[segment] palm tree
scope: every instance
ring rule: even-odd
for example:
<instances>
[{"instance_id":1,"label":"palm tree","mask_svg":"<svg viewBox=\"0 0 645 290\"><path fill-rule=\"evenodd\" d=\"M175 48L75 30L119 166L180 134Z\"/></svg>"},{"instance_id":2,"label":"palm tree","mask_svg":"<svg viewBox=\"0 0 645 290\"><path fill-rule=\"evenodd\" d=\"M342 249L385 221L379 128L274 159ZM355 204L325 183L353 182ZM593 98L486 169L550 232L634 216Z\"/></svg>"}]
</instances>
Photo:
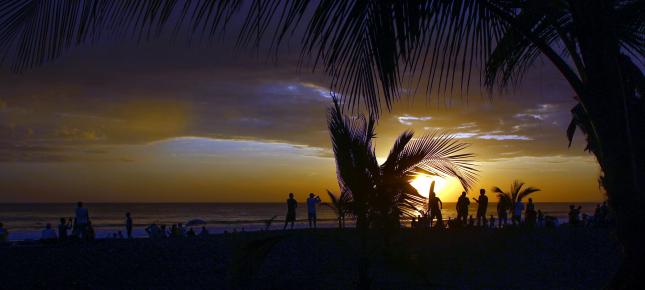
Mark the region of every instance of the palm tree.
<instances>
[{"instance_id":1,"label":"palm tree","mask_svg":"<svg viewBox=\"0 0 645 290\"><path fill-rule=\"evenodd\" d=\"M336 160L340 189L352 196L352 213L357 217L357 228L362 229L371 227L384 228L398 227L401 216L413 217L425 206L425 200L410 183L419 174L457 177L464 188L468 189L476 179L477 170L473 167L470 153L459 153L469 145L458 142L448 135L436 133L413 139L413 131L407 131L399 135L384 164L378 164L372 141L375 137L375 119L371 116L348 117L344 115L338 100L333 98L334 105L330 109L328 115L328 125L332 141L332 145Z\"/></svg>"},{"instance_id":2,"label":"palm tree","mask_svg":"<svg viewBox=\"0 0 645 290\"><path fill-rule=\"evenodd\" d=\"M57 57L69 47L98 40L102 37L130 36L143 40L167 32L187 31L189 35L211 36L219 32L237 12L246 14L237 44L257 44L270 42L274 48L304 25L303 56L311 56L333 77L332 89L347 97L347 106L354 107L365 105L376 115L384 105L389 109L405 90L400 89L406 76L417 76L429 95L452 95L469 90L473 71L479 75L480 85L491 90L518 83L537 59L545 58L557 68L573 89L578 104L572 109L573 119L566 134L571 142L577 127L586 135L587 149L595 155L602 170L601 183L607 192L609 202L617 216L618 236L624 245L625 259L611 287L628 289L638 287L645 237L632 230L645 223L645 156L640 149L645 147L645 88L642 71L645 48L645 0L466 0L444 1L431 0L403 1L364 0L278 1L252 1L247 6L240 0L210 0L188 1L183 5L174 0L142 1L85 0L71 1L16 0L0 2L0 60L13 59L12 68L17 71L37 65Z\"/></svg>"},{"instance_id":3,"label":"palm tree","mask_svg":"<svg viewBox=\"0 0 645 290\"><path fill-rule=\"evenodd\" d=\"M352 201L351 194L346 190L342 190L338 197L332 192L328 190L327 193L330 198L331 202L322 204L326 206L333 210L337 217L338 221L338 225L339 229L343 229L345 226L345 217L351 213L351 205Z\"/></svg>"},{"instance_id":4,"label":"palm tree","mask_svg":"<svg viewBox=\"0 0 645 290\"><path fill-rule=\"evenodd\" d=\"M523 181L515 180L511 185L510 190L507 192L496 186L491 189L497 194L499 202L505 204L505 208L509 209L513 209L513 207L518 201L522 201L522 199L535 192L541 191L538 188L530 187L523 188L525 184Z\"/></svg>"},{"instance_id":5,"label":"palm tree","mask_svg":"<svg viewBox=\"0 0 645 290\"><path fill-rule=\"evenodd\" d=\"M509 192L505 192L497 186L493 187L493 192L498 193L498 196L502 196L503 199L509 201L513 204L519 201L522 201L522 199L535 192L541 191L540 189L532 187L528 187L524 188L525 183L519 180L515 180L511 185Z\"/></svg>"}]
</instances>

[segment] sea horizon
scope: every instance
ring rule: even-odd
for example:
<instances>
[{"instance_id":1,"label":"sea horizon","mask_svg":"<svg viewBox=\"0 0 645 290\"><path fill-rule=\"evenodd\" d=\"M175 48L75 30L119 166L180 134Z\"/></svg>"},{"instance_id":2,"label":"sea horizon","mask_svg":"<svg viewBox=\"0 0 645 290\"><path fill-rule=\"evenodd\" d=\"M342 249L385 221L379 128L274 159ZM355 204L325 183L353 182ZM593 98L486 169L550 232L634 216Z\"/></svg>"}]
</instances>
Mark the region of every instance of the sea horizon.
<instances>
[{"instance_id":1,"label":"sea horizon","mask_svg":"<svg viewBox=\"0 0 645 290\"><path fill-rule=\"evenodd\" d=\"M286 208L284 202L145 202L141 203L127 202L90 202L83 205L88 209L98 238L110 238L120 230L124 233L125 212L130 212L134 221L134 237L148 237L144 228L153 223L169 225L187 222L192 219L201 219L207 222L205 226L210 233L219 233L239 231L257 231L266 229L265 221L276 216L269 230L282 229ZM42 230L48 222L55 228L61 218L73 218L76 203L66 203L62 202L50 203L38 202L40 203L0 203L0 220L10 232L9 240L16 241L38 239ZM599 202L536 202L536 209L542 210L545 214L558 218L561 223L566 222L568 207L571 203L582 206L582 213L591 215ZM337 227L337 220L333 210L321 205L318 209L318 226L322 228ZM306 205L301 201L297 210L296 228L307 228ZM442 210L444 219L456 218L455 202L445 202ZM496 216L496 202L490 202L488 208L487 216ZM469 214L475 215L476 206L471 204ZM353 220L348 217L348 226L353 228ZM402 224L406 227L409 223L409 219L403 219Z\"/></svg>"}]
</instances>

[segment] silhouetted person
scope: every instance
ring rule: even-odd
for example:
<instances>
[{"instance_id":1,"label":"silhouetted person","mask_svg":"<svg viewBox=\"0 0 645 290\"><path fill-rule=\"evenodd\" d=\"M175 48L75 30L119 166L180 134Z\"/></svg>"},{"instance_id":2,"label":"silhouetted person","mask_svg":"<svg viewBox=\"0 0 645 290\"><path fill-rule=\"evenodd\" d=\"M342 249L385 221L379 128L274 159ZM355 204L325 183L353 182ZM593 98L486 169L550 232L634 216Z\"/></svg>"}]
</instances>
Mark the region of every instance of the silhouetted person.
<instances>
[{"instance_id":1,"label":"silhouetted person","mask_svg":"<svg viewBox=\"0 0 645 290\"><path fill-rule=\"evenodd\" d=\"M468 224L467 223L468 213L468 209L470 202L468 198L466 196L466 192L462 192L460 197L459 197L456 205L457 215L457 220L463 224L464 225Z\"/></svg>"},{"instance_id":2,"label":"silhouetted person","mask_svg":"<svg viewBox=\"0 0 645 290\"><path fill-rule=\"evenodd\" d=\"M9 233L7 229L5 228L3 223L0 223L0 243L5 242L9 241L8 240Z\"/></svg>"},{"instance_id":3,"label":"silhouetted person","mask_svg":"<svg viewBox=\"0 0 645 290\"><path fill-rule=\"evenodd\" d=\"M434 191L429 193L428 203L430 212L429 221L429 225L432 226L432 222L435 217L437 220L436 227L443 227L443 223L441 211L442 209L442 204L441 200L437 197L435 192Z\"/></svg>"},{"instance_id":4,"label":"silhouetted person","mask_svg":"<svg viewBox=\"0 0 645 290\"><path fill-rule=\"evenodd\" d=\"M192 226L187 232L187 237L195 237L196 235L196 234L193 229Z\"/></svg>"},{"instance_id":5,"label":"silhouetted person","mask_svg":"<svg viewBox=\"0 0 645 290\"><path fill-rule=\"evenodd\" d=\"M609 207L607 206L607 202L603 202L602 206L600 208L600 217L602 224L606 224L608 222L609 214Z\"/></svg>"},{"instance_id":6,"label":"silhouetted person","mask_svg":"<svg viewBox=\"0 0 645 290\"><path fill-rule=\"evenodd\" d=\"M538 210L537 213L537 218L539 228L544 226L544 218L545 220L544 213L540 210Z\"/></svg>"},{"instance_id":7,"label":"silhouetted person","mask_svg":"<svg viewBox=\"0 0 645 290\"><path fill-rule=\"evenodd\" d=\"M500 228L507 225L508 211L509 209L506 202L503 202L503 200L500 200L497 205L498 223L498 227Z\"/></svg>"},{"instance_id":8,"label":"silhouetted person","mask_svg":"<svg viewBox=\"0 0 645 290\"><path fill-rule=\"evenodd\" d=\"M206 237L210 234L209 233L205 226L202 226L201 230L199 234L200 237Z\"/></svg>"},{"instance_id":9,"label":"silhouetted person","mask_svg":"<svg viewBox=\"0 0 645 290\"><path fill-rule=\"evenodd\" d=\"M321 200L319 196L314 196L314 194L310 192L309 196L306 201L307 203L308 216L309 228L312 228L312 224L313 224L313 228L317 228L317 223L316 206L321 203Z\"/></svg>"},{"instance_id":10,"label":"silhouetted person","mask_svg":"<svg viewBox=\"0 0 645 290\"><path fill-rule=\"evenodd\" d=\"M145 230L149 237L149 238L153 239L157 239L161 237L161 230L157 224L155 223L150 224Z\"/></svg>"},{"instance_id":11,"label":"silhouetted person","mask_svg":"<svg viewBox=\"0 0 645 290\"><path fill-rule=\"evenodd\" d=\"M477 220L477 224L478 226L482 225L485 226L486 224L486 214L488 203L488 198L485 194L485 189L481 188L483 189L480 189L480 194L479 199L473 198L478 204L477 212L476 214Z\"/></svg>"},{"instance_id":12,"label":"silhouetted person","mask_svg":"<svg viewBox=\"0 0 645 290\"><path fill-rule=\"evenodd\" d=\"M475 220L472 215L469 216L468 225L469 227L473 227L475 223Z\"/></svg>"},{"instance_id":13,"label":"silhouetted person","mask_svg":"<svg viewBox=\"0 0 645 290\"><path fill-rule=\"evenodd\" d=\"M52 225L49 223L47 223L44 230L41 233L41 241L45 242L46 243L50 243L55 242L58 238L55 230L53 228L52 230Z\"/></svg>"},{"instance_id":14,"label":"silhouetted person","mask_svg":"<svg viewBox=\"0 0 645 290\"><path fill-rule=\"evenodd\" d=\"M575 204L574 206L573 204L569 206L569 210L570 209L568 214L569 220L569 224L572 226L578 226L579 224L580 218L579 214L580 215L581 206L578 206L578 208L575 208Z\"/></svg>"},{"instance_id":15,"label":"silhouetted person","mask_svg":"<svg viewBox=\"0 0 645 290\"><path fill-rule=\"evenodd\" d=\"M170 232L170 237L175 238L180 237L181 235L180 231L177 225L175 224L174 223L171 227Z\"/></svg>"},{"instance_id":16,"label":"silhouetted person","mask_svg":"<svg viewBox=\"0 0 645 290\"><path fill-rule=\"evenodd\" d=\"M78 201L75 211L75 222L74 226L77 234L79 238L87 239L88 233L88 229L90 225L90 221L89 216L88 209L83 207L83 203Z\"/></svg>"},{"instance_id":17,"label":"silhouetted person","mask_svg":"<svg viewBox=\"0 0 645 290\"><path fill-rule=\"evenodd\" d=\"M411 221L411 227L412 229L416 229L417 225L417 223L416 218L413 217Z\"/></svg>"},{"instance_id":18,"label":"silhouetted person","mask_svg":"<svg viewBox=\"0 0 645 290\"><path fill-rule=\"evenodd\" d=\"M185 237L187 233L187 231L185 227L184 228L183 223L179 223L178 222L177 227L179 231L179 233L181 237Z\"/></svg>"},{"instance_id":19,"label":"silhouetted person","mask_svg":"<svg viewBox=\"0 0 645 290\"><path fill-rule=\"evenodd\" d=\"M293 193L289 193L289 197L287 200L287 214L285 219L285 223L283 229L284 230L286 229L289 222L291 223L291 229L293 229L296 218L296 214L297 202L294 198L294 194Z\"/></svg>"},{"instance_id":20,"label":"silhouetted person","mask_svg":"<svg viewBox=\"0 0 645 290\"><path fill-rule=\"evenodd\" d=\"M158 228L159 230L159 238L166 238L170 235L169 234L167 230L167 226L164 224L163 224Z\"/></svg>"},{"instance_id":21,"label":"silhouetted person","mask_svg":"<svg viewBox=\"0 0 645 290\"><path fill-rule=\"evenodd\" d=\"M67 220L64 218L60 218L58 227L58 236L59 240L63 241L67 240L68 236L68 231L71 227L71 219Z\"/></svg>"},{"instance_id":22,"label":"silhouetted person","mask_svg":"<svg viewBox=\"0 0 645 290\"><path fill-rule=\"evenodd\" d=\"M600 222L601 209L600 204L597 204L595 210L594 209L593 221L596 225L597 224Z\"/></svg>"},{"instance_id":23,"label":"silhouetted person","mask_svg":"<svg viewBox=\"0 0 645 290\"><path fill-rule=\"evenodd\" d=\"M424 229L426 229L430 227L429 214L429 212L427 212L422 215L418 215L417 224L416 223L417 228Z\"/></svg>"},{"instance_id":24,"label":"silhouetted person","mask_svg":"<svg viewBox=\"0 0 645 290\"><path fill-rule=\"evenodd\" d=\"M126 228L126 232L128 239L132 239L133 220L132 220L130 212L127 212L126 215L126 224L125 222Z\"/></svg>"},{"instance_id":25,"label":"silhouetted person","mask_svg":"<svg viewBox=\"0 0 645 290\"><path fill-rule=\"evenodd\" d=\"M537 217L537 214L535 210L535 206L533 202L532 198L529 198L526 206L525 217L526 224L530 227L531 227L535 226Z\"/></svg>"},{"instance_id":26,"label":"silhouetted person","mask_svg":"<svg viewBox=\"0 0 645 290\"><path fill-rule=\"evenodd\" d=\"M512 220L513 225L517 225L521 224L521 218L522 212L523 212L525 207L523 203L519 200L514 204Z\"/></svg>"},{"instance_id":27,"label":"silhouetted person","mask_svg":"<svg viewBox=\"0 0 645 290\"><path fill-rule=\"evenodd\" d=\"M528 202L526 206L526 210L525 215L530 211L535 211L535 204L533 202L532 198L530 198L529 197Z\"/></svg>"}]
</instances>

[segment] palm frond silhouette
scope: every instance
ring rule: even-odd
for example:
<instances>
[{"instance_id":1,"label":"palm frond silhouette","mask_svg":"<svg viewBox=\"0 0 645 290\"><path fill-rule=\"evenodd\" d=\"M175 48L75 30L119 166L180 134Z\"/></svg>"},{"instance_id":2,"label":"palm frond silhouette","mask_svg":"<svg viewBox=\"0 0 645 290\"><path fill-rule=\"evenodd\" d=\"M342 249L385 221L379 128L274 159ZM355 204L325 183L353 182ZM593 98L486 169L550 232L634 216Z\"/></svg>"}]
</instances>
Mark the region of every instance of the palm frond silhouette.
<instances>
[{"instance_id":1,"label":"palm frond silhouette","mask_svg":"<svg viewBox=\"0 0 645 290\"><path fill-rule=\"evenodd\" d=\"M525 183L519 180L514 180L511 186L509 191L504 191L497 186L493 187L492 191L498 194L499 202L504 202L507 204L508 208L512 208L512 205L528 196L533 193L540 191L540 189L532 187L524 187Z\"/></svg>"},{"instance_id":2,"label":"palm frond silhouette","mask_svg":"<svg viewBox=\"0 0 645 290\"><path fill-rule=\"evenodd\" d=\"M358 227L389 226L398 224L401 216L415 217L425 205L425 200L410 183L417 175L419 171L442 177L457 177L465 189L469 189L476 180L477 169L472 164L473 154L462 152L468 145L457 141L449 135L436 132L414 139L413 131L406 131L398 137L384 164L378 164L373 143L375 136L375 119L371 116L350 117L344 114L338 99L334 98L328 114L328 122L341 190L351 195L352 203L351 209L356 217Z\"/></svg>"},{"instance_id":3,"label":"palm frond silhouette","mask_svg":"<svg viewBox=\"0 0 645 290\"><path fill-rule=\"evenodd\" d=\"M345 218L352 214L352 197L350 193L346 190L341 190L341 194L337 196L332 192L328 190L327 193L330 199L331 203L323 203L323 205L328 207L333 210L337 217L339 230L345 227Z\"/></svg>"}]
</instances>

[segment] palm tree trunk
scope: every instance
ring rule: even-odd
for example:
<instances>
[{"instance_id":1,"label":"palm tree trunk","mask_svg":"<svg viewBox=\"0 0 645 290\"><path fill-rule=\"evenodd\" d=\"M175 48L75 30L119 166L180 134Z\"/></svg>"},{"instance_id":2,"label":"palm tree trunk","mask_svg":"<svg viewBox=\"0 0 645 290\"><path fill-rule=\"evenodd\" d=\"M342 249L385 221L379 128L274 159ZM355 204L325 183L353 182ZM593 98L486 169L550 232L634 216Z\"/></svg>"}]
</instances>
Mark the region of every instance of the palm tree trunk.
<instances>
[{"instance_id":1,"label":"palm tree trunk","mask_svg":"<svg viewBox=\"0 0 645 290\"><path fill-rule=\"evenodd\" d=\"M644 80L639 68L634 69L633 63L621 53L618 42L614 34L611 15L605 12L613 6L612 1L571 1L575 26L575 34L578 38L580 53L584 63L584 71L581 72L584 84L584 93L579 96L593 129L588 136L590 149L596 156L603 172L600 180L602 185L606 190L609 204L615 214L618 238L623 246L624 261L609 287L613 289L637 289L641 287L640 271L645 266L644 253L645 238L640 233L645 221L644 189L645 177L645 155L642 151L645 146L645 103L642 96L637 96L636 87Z\"/></svg>"},{"instance_id":2,"label":"palm tree trunk","mask_svg":"<svg viewBox=\"0 0 645 290\"><path fill-rule=\"evenodd\" d=\"M619 131L614 133L608 130L600 130L600 139L603 143L603 154L601 162L603 173L601 179L602 185L606 189L609 203L615 215L617 230L617 236L623 246L624 260L610 287L612 289L637 289L641 283L640 274L645 264L643 259L645 255L643 248L645 241L641 230L645 222L645 212L642 187L640 185L645 178L643 171L632 167L634 161L642 166L644 162L642 156L630 156L625 149L628 138L620 133L621 126L616 125L614 131ZM635 134L639 139L640 148L645 148L642 135L645 131L640 131ZM640 180L634 180L635 176ZM642 114L639 118L644 119ZM641 126L641 130L645 129Z\"/></svg>"}]
</instances>

